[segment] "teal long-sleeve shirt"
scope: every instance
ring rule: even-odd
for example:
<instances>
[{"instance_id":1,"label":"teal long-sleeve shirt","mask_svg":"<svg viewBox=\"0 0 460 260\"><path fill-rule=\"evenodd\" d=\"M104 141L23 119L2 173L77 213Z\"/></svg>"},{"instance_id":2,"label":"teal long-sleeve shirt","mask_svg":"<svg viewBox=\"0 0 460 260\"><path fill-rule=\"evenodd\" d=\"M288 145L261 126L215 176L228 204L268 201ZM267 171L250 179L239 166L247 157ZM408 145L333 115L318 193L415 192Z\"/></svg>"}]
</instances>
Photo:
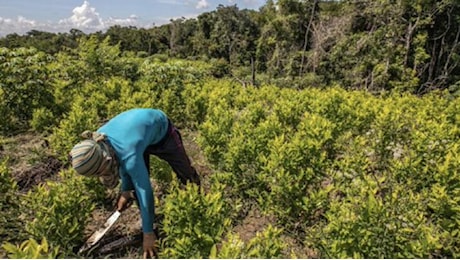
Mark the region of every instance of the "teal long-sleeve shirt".
<instances>
[{"instance_id":1,"label":"teal long-sleeve shirt","mask_svg":"<svg viewBox=\"0 0 460 260\"><path fill-rule=\"evenodd\" d=\"M110 142L119 160L119 173L121 181L121 191L135 190L139 204L141 215L143 232L153 232L154 210L154 202L153 191L148 172L145 164L143 155L146 148L150 145L156 144L166 135L168 128L168 118L161 110L136 108L124 112L111 119L107 123L97 130L97 132L105 134Z\"/></svg>"}]
</instances>

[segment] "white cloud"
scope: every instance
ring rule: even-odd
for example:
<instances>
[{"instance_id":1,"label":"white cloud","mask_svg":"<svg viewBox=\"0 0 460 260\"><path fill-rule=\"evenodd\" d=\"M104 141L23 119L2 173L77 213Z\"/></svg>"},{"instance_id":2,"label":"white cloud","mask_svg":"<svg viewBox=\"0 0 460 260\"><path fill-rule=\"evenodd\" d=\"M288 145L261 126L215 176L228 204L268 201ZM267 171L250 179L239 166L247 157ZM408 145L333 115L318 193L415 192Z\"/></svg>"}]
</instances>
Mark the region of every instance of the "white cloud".
<instances>
[{"instance_id":1,"label":"white cloud","mask_svg":"<svg viewBox=\"0 0 460 260\"><path fill-rule=\"evenodd\" d=\"M74 26L78 28L96 29L100 29L104 27L104 23L100 17L98 12L96 12L95 8L91 7L88 1L84 1L83 5L73 8L73 14L70 18L64 19L59 21L59 24L70 25Z\"/></svg>"},{"instance_id":2,"label":"white cloud","mask_svg":"<svg viewBox=\"0 0 460 260\"><path fill-rule=\"evenodd\" d=\"M208 7L209 5L209 3L205 0L199 0L196 6L197 9L203 9Z\"/></svg>"},{"instance_id":3,"label":"white cloud","mask_svg":"<svg viewBox=\"0 0 460 260\"><path fill-rule=\"evenodd\" d=\"M36 30L48 30L48 28L52 29L50 25L43 23L39 23L35 21L27 19L21 16L19 16L15 19L8 18L4 18L0 17L0 37L10 33L24 34L31 30L35 29Z\"/></svg>"},{"instance_id":4,"label":"white cloud","mask_svg":"<svg viewBox=\"0 0 460 260\"><path fill-rule=\"evenodd\" d=\"M132 15L127 18L119 18L109 17L108 19L104 20L101 18L98 12L96 12L95 8L91 7L88 1L84 1L83 5L73 9L73 14L70 18L61 20L60 19L59 24L64 25L70 26L73 28L93 30L102 30L111 26L115 25L130 26L134 26L139 25L138 17L136 15Z\"/></svg>"},{"instance_id":5,"label":"white cloud","mask_svg":"<svg viewBox=\"0 0 460 260\"><path fill-rule=\"evenodd\" d=\"M37 25L36 21L30 20L24 17L20 16L19 15L18 19L17 19L19 24L21 24L31 26L35 26Z\"/></svg>"},{"instance_id":6,"label":"white cloud","mask_svg":"<svg viewBox=\"0 0 460 260\"><path fill-rule=\"evenodd\" d=\"M128 18L122 18L124 19L119 18L115 18L111 17L107 19L104 23L106 27L109 27L114 25L129 26L135 26L139 24L141 24L140 23L137 16L136 15L132 15Z\"/></svg>"},{"instance_id":7,"label":"white cloud","mask_svg":"<svg viewBox=\"0 0 460 260\"><path fill-rule=\"evenodd\" d=\"M120 18L110 17L104 21L94 7L91 6L89 2L85 0L81 6L75 7L72 12L74 14L68 18L60 20L58 23L44 22L39 22L25 18L20 16L15 19L5 18L0 17L0 37L6 36L6 35L11 33L24 34L32 30L36 30L52 32L67 32L71 29L78 29L87 33L107 29L111 26L116 25L127 26L148 27L148 25L141 22L136 15L132 15L127 18Z\"/></svg>"}]
</instances>

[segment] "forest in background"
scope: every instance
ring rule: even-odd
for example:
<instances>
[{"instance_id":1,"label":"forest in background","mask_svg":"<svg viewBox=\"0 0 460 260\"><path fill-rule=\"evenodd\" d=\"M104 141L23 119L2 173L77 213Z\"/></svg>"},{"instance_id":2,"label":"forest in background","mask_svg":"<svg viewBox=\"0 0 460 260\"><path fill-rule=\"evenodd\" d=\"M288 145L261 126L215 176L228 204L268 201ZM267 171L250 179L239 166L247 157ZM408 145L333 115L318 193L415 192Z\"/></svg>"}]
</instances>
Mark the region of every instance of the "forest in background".
<instances>
[{"instance_id":1,"label":"forest in background","mask_svg":"<svg viewBox=\"0 0 460 260\"><path fill-rule=\"evenodd\" d=\"M375 93L391 90L422 94L435 90L445 89L458 94L460 87L459 47L460 43L460 2L456 0L359 0L338 1L302 0L269 0L258 10L239 9L237 5L220 6L214 11L202 13L196 18L171 19L170 23L148 29L132 27L111 26L107 31L87 34L74 28L67 33L53 33L33 30L24 35L10 34L0 40L0 46L9 48L34 47L43 52L53 54L78 47L78 38L94 35L100 39L109 38L110 45L119 45L121 52L132 52L142 58L153 55L211 62L215 66L214 77L230 77L244 84L258 85L268 83L280 86L300 89L310 85L319 87L339 85L347 89L362 89Z\"/></svg>"}]
</instances>

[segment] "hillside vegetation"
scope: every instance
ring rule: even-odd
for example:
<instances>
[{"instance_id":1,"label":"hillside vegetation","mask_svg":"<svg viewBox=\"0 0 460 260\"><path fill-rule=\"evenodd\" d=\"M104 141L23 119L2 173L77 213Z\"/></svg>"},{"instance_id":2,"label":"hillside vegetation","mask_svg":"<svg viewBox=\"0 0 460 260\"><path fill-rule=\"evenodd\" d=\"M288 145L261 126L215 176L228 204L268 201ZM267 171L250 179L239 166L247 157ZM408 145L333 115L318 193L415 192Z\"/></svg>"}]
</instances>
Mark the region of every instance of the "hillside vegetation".
<instances>
[{"instance_id":1,"label":"hillside vegetation","mask_svg":"<svg viewBox=\"0 0 460 260\"><path fill-rule=\"evenodd\" d=\"M434 92L420 97L407 93L390 92L376 96L365 91L350 91L340 87L292 89L272 85L248 86L229 79L216 79L210 76L212 64L179 60L162 61L153 57L141 58L120 52L119 48L93 38L84 41L74 50L51 55L32 49L0 49L1 67L1 94L0 109L2 144L0 232L5 256L16 258L30 257L78 257L73 251L85 240L85 228L91 220L92 212L106 204L111 191L105 191L96 180L79 176L72 170L64 167L55 175L25 191L19 187L13 173L18 162L8 160L11 140L19 134L29 133L45 140L49 146L46 153L39 150L27 157L33 163L50 154L67 166L67 154L83 130L95 128L115 114L133 107L154 107L163 109L181 129L196 133L199 147L207 162L203 193L194 186L180 188L170 168L159 160L152 161L153 181L165 191L157 205L157 213L163 217L158 227L163 236L159 255L164 258L285 258L296 257L355 258L402 258L459 257L459 216L460 100L445 92ZM238 230L247 215L258 214L266 220L253 237L242 238Z\"/></svg>"},{"instance_id":2,"label":"hillside vegetation","mask_svg":"<svg viewBox=\"0 0 460 260\"><path fill-rule=\"evenodd\" d=\"M32 32L27 36L10 35L1 41L0 60L0 256L11 258L84 258L75 253L95 226L112 208L117 190L105 190L96 179L84 178L68 167L67 154L84 130L94 130L113 116L132 107L161 108L183 132L186 148L203 177L203 186L180 186L169 165L159 160L151 161L160 244L159 255L164 258L460 258L460 146L459 47L459 1L279 1L269 1L258 12L223 6L190 20L180 19L151 30L115 27L106 32L86 35L78 31L41 38L45 32ZM134 218L118 233L127 234L138 224ZM116 257L136 258L140 254L120 251ZM129 216L138 216L134 206Z\"/></svg>"}]
</instances>

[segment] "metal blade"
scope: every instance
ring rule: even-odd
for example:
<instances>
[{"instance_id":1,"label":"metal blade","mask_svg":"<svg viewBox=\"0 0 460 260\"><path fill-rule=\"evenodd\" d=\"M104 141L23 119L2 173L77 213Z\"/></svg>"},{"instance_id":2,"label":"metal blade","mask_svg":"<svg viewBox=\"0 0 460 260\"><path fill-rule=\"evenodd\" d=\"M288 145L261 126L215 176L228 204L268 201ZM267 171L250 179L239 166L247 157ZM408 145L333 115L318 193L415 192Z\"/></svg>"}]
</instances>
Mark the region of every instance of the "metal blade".
<instances>
[{"instance_id":1,"label":"metal blade","mask_svg":"<svg viewBox=\"0 0 460 260\"><path fill-rule=\"evenodd\" d=\"M95 245L107 232L113 225L122 213L120 211L116 211L105 221L104 226L95 231L88 239L84 245L80 248L79 253L80 253L89 249Z\"/></svg>"}]
</instances>

